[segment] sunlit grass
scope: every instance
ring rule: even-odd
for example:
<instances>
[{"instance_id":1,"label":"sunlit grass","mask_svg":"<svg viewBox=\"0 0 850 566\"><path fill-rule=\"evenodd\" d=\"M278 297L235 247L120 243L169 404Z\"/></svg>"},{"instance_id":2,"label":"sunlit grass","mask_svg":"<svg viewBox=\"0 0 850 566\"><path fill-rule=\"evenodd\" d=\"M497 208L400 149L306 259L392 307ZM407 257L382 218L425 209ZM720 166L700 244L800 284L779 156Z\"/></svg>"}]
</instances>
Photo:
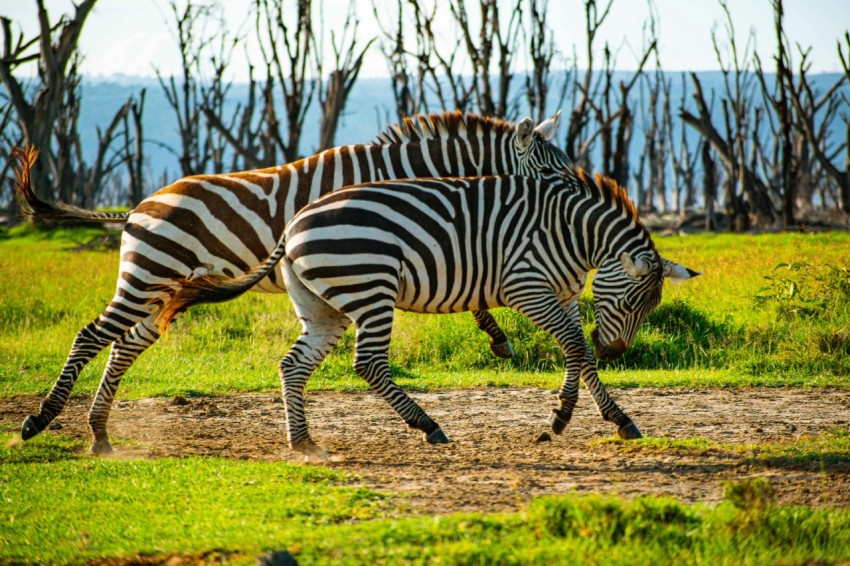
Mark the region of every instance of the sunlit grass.
<instances>
[{"instance_id":1,"label":"sunlit grass","mask_svg":"<svg viewBox=\"0 0 850 566\"><path fill-rule=\"evenodd\" d=\"M773 443L764 442L726 443L714 441L703 437L695 437L678 439L663 437L658 438L648 437L633 441L624 441L617 439L607 438L591 441L590 445L610 445L627 454L632 454L648 452L699 455L707 453L725 454L748 458L754 461L767 464L812 463L819 464L850 463L850 430L836 429L823 434L800 436L799 438Z\"/></svg>"},{"instance_id":2,"label":"sunlit grass","mask_svg":"<svg viewBox=\"0 0 850 566\"><path fill-rule=\"evenodd\" d=\"M47 433L22 445L9 446L11 434L0 435L0 487L0 564L29 562L48 564L77 563L99 557L167 554L173 552L196 553L215 549L225 554L235 551L257 555L269 549L294 546L307 532L321 525L345 524L382 515L382 496L364 488L344 486L356 478L321 467L292 465L284 462L265 463L199 458L122 461L79 456L79 446L65 436Z\"/></svg>"}]
</instances>

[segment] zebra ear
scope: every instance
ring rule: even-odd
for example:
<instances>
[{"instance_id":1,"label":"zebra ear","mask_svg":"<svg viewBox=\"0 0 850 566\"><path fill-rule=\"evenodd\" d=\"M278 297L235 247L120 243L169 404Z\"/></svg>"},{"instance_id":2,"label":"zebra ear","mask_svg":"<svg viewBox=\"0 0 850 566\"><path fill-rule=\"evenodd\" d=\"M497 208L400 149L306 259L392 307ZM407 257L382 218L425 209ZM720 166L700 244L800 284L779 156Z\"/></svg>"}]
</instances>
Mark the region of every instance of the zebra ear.
<instances>
[{"instance_id":1,"label":"zebra ear","mask_svg":"<svg viewBox=\"0 0 850 566\"><path fill-rule=\"evenodd\" d=\"M694 271L684 266L671 261L664 258L662 258L663 272L665 277L675 281L682 281L701 275L702 273Z\"/></svg>"},{"instance_id":2,"label":"zebra ear","mask_svg":"<svg viewBox=\"0 0 850 566\"><path fill-rule=\"evenodd\" d=\"M523 151L527 149L530 145L533 137L534 129L534 124L531 118L525 117L517 126L517 144L520 150Z\"/></svg>"},{"instance_id":3,"label":"zebra ear","mask_svg":"<svg viewBox=\"0 0 850 566\"><path fill-rule=\"evenodd\" d=\"M559 110L556 114L540 123L534 130L534 132L542 136L544 140L550 140L553 136L557 129L561 111Z\"/></svg>"},{"instance_id":4,"label":"zebra ear","mask_svg":"<svg viewBox=\"0 0 850 566\"><path fill-rule=\"evenodd\" d=\"M643 258L639 257L635 260L627 253L623 252L619 258L625 272L633 279L637 279L648 273L650 269L649 263Z\"/></svg>"}]
</instances>

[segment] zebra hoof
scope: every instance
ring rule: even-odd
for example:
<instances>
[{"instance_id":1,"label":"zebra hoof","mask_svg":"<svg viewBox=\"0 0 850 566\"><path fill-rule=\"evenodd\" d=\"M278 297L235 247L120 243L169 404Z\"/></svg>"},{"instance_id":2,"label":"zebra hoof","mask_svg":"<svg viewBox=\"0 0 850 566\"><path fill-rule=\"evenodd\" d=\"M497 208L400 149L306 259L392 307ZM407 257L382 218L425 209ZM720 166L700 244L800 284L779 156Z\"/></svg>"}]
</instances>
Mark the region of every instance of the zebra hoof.
<instances>
[{"instance_id":1,"label":"zebra hoof","mask_svg":"<svg viewBox=\"0 0 850 566\"><path fill-rule=\"evenodd\" d=\"M307 440L296 444L291 444L292 449L304 455L304 461L307 463L323 463L329 461L329 458L326 451L316 444L311 440Z\"/></svg>"},{"instance_id":2,"label":"zebra hoof","mask_svg":"<svg viewBox=\"0 0 850 566\"><path fill-rule=\"evenodd\" d=\"M560 417L557 409L553 409L550 415L549 422L551 428L555 434L561 434L565 429L570 420L566 420Z\"/></svg>"},{"instance_id":3,"label":"zebra hoof","mask_svg":"<svg viewBox=\"0 0 850 566\"><path fill-rule=\"evenodd\" d=\"M437 428L429 434L426 433L425 436L426 441L431 444L446 444L450 442L450 440L441 429L442 428Z\"/></svg>"},{"instance_id":4,"label":"zebra hoof","mask_svg":"<svg viewBox=\"0 0 850 566\"><path fill-rule=\"evenodd\" d=\"M97 455L107 455L113 453L113 448L110 443L108 439L101 439L95 441L90 448L90 453Z\"/></svg>"},{"instance_id":5,"label":"zebra hoof","mask_svg":"<svg viewBox=\"0 0 850 566\"><path fill-rule=\"evenodd\" d=\"M36 416L30 415L23 421L21 431L21 438L25 441L37 435L45 428L46 424L40 425Z\"/></svg>"},{"instance_id":6,"label":"zebra hoof","mask_svg":"<svg viewBox=\"0 0 850 566\"><path fill-rule=\"evenodd\" d=\"M619 438L626 440L639 439L644 437L638 428L632 421L628 421L628 423L619 428L617 433Z\"/></svg>"},{"instance_id":7,"label":"zebra hoof","mask_svg":"<svg viewBox=\"0 0 850 566\"><path fill-rule=\"evenodd\" d=\"M491 352L496 356L502 358L509 359L513 358L515 353L510 342L507 339L503 342L495 343L491 341L490 346Z\"/></svg>"}]
</instances>

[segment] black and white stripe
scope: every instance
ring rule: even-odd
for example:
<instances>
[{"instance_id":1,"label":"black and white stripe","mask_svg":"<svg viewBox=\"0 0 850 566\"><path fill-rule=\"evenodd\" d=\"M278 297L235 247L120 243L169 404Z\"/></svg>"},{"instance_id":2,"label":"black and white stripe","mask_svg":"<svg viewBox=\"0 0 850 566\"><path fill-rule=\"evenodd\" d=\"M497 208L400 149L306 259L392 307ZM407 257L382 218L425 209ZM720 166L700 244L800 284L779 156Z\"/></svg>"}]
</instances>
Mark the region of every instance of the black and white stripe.
<instances>
[{"instance_id":1,"label":"black and white stripe","mask_svg":"<svg viewBox=\"0 0 850 566\"><path fill-rule=\"evenodd\" d=\"M247 275L225 283L209 277L187 283L175 299L195 301L225 300L249 288L280 260L291 299L304 331L280 364L291 446L309 457L327 457L308 435L302 396L306 380L352 322L356 325L355 371L396 410L409 426L423 431L429 443L448 442L438 425L391 380L387 356L395 308L424 313L449 313L505 306L513 307L556 338L566 357L566 374L550 424L559 433L571 418L580 379L587 385L604 419L616 424L623 438L639 438L640 431L607 393L597 375L594 357L583 336L576 301L591 270L598 269L593 285L597 326L592 335L598 357L610 360L623 352L632 342L640 324L660 300L664 277L689 278L697 274L660 257L623 189L605 178L590 179L582 170L567 169L561 179L545 181L516 176L394 181L367 184L333 193L305 206L286 227L283 238L270 258Z\"/></svg>"},{"instance_id":2,"label":"black and white stripe","mask_svg":"<svg viewBox=\"0 0 850 566\"><path fill-rule=\"evenodd\" d=\"M169 307L170 291L179 288L183 281L210 275L230 277L240 274L270 255L287 221L307 203L335 189L367 181L399 178L512 173L547 178L569 165L565 154L548 142L556 129L557 115L535 127L529 118L517 124L453 112L409 119L381 134L374 144L337 147L289 165L229 174L185 177L148 197L127 216L122 238L120 266L115 296L102 313L78 333L58 380L36 414L23 421L22 435L25 440L40 432L62 410L82 367L110 343L112 350L88 417L95 439L92 452L111 452L106 426L110 408L122 376L140 354L157 341L162 329L155 319L168 310L168 320L180 314ZM31 191L21 190L22 196L31 203L33 213L44 217L115 222L125 216L99 213L37 201ZM488 313L475 313L480 326L491 335L494 354L510 357L510 343ZM255 286L255 291L280 292L286 291L280 272L273 271Z\"/></svg>"}]
</instances>

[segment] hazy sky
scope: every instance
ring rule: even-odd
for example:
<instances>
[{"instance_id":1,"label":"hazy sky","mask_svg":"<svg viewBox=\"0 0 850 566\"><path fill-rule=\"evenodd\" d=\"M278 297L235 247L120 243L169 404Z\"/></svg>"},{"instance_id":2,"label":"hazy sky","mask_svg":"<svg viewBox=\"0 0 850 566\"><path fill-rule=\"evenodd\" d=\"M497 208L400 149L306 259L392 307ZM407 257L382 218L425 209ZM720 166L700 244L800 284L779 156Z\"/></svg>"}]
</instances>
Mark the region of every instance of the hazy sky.
<instances>
[{"instance_id":1,"label":"hazy sky","mask_svg":"<svg viewBox=\"0 0 850 566\"><path fill-rule=\"evenodd\" d=\"M179 71L178 53L170 31L171 21L168 0L99 0L84 27L80 43L85 58L81 72L90 75L109 75L115 73L153 77L155 66L167 75ZM659 19L658 30L661 65L667 70L706 70L719 68L711 41L711 30L716 27L719 37L726 38L723 14L716 0L654 0ZM786 32L791 41L811 48L812 72L841 71L835 44L850 27L850 0L785 0ZM617 54L617 68L634 69L643 43L644 25L650 10L645 0L617 0L598 37L596 46L600 51L606 40ZM774 49L773 15L769 0L729 0L739 48L744 49L751 29L756 31L756 47L766 66L772 69L771 55ZM550 0L549 25L554 31L559 50L566 56L578 55L580 68L586 59L583 2L579 0ZM0 15L11 18L28 38L37 32L35 0L0 0ZM373 14L371 0L355 0L358 11L362 44L379 33ZM341 29L349 0L325 0L323 21L327 30ZM236 26L244 20L252 2L248 0L224 1L227 22ZM386 76L386 61L376 45L364 65L362 76ZM71 0L45 0L52 22L62 14L73 10ZM396 5L395 0L374 0L389 22ZM244 78L244 55L233 64L236 77ZM471 2L469 10L474 13L478 2ZM260 60L259 55L249 51L249 56ZM451 37L446 37L446 45L452 45ZM440 29L452 30L448 23Z\"/></svg>"}]
</instances>

